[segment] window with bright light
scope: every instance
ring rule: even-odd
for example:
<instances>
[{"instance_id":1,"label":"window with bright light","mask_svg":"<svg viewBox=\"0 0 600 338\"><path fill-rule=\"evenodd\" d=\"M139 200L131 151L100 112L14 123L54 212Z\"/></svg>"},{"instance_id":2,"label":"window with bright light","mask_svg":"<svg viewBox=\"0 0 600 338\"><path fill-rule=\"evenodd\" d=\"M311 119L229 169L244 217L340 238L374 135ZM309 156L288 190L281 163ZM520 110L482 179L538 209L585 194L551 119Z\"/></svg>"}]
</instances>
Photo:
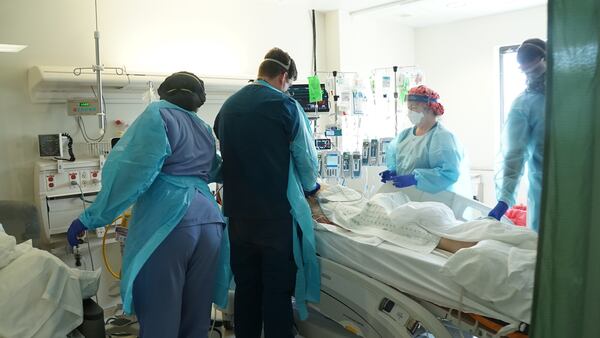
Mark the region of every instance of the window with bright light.
<instances>
[{"instance_id":1,"label":"window with bright light","mask_svg":"<svg viewBox=\"0 0 600 338\"><path fill-rule=\"evenodd\" d=\"M503 127L511 107L512 103L516 98L526 87L526 77L521 71L516 57L517 53L518 45L500 47L500 123L502 129Z\"/></svg>"},{"instance_id":2,"label":"window with bright light","mask_svg":"<svg viewBox=\"0 0 600 338\"><path fill-rule=\"evenodd\" d=\"M502 132L513 102L526 88L526 76L520 69L517 60L517 50L520 45L504 46L499 49L500 85L500 114L499 118L500 124L500 136ZM527 177L527 166L519 186L516 199L518 203L526 203L527 197L527 192L529 184Z\"/></svg>"}]
</instances>

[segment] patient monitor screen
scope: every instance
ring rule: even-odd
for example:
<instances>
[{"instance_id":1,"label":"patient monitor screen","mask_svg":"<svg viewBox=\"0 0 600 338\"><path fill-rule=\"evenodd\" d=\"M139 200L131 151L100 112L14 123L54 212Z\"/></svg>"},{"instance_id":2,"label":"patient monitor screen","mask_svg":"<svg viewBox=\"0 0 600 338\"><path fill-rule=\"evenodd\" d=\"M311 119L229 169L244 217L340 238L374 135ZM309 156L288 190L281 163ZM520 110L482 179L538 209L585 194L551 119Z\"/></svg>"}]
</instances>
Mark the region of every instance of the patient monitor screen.
<instances>
[{"instance_id":1,"label":"patient monitor screen","mask_svg":"<svg viewBox=\"0 0 600 338\"><path fill-rule=\"evenodd\" d=\"M331 140L329 139L315 139L315 145L316 149L321 150L330 150L332 146L331 144Z\"/></svg>"},{"instance_id":2,"label":"patient monitor screen","mask_svg":"<svg viewBox=\"0 0 600 338\"><path fill-rule=\"evenodd\" d=\"M322 100L317 102L309 102L309 93L308 84L296 84L289 87L288 91L289 95L298 101L303 108L305 112L315 112L316 107L318 112L329 112L330 108L329 103L329 97L326 89L325 88L324 84L321 84Z\"/></svg>"}]
</instances>

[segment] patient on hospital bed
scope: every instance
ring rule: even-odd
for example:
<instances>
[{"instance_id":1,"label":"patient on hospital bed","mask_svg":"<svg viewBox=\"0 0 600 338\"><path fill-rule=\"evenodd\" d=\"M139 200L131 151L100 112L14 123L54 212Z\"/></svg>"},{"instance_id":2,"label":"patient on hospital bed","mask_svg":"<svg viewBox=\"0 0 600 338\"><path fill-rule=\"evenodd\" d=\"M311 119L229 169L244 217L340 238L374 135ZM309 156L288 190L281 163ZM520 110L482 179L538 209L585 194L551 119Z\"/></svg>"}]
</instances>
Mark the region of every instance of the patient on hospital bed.
<instances>
[{"instance_id":1,"label":"patient on hospital bed","mask_svg":"<svg viewBox=\"0 0 600 338\"><path fill-rule=\"evenodd\" d=\"M7 234L0 228L0 337L18 337L22 338L35 337L64 337L80 325L83 320L83 299L91 297L96 293L99 283L100 271L86 271L70 268L58 258L48 252L31 247L31 241L27 241L17 245L14 237Z\"/></svg>"},{"instance_id":2,"label":"patient on hospital bed","mask_svg":"<svg viewBox=\"0 0 600 338\"><path fill-rule=\"evenodd\" d=\"M440 237L437 243L436 248L449 252L454 253L460 249L474 246L477 242L471 242L455 240L446 238ZM323 210L320 206L318 200L317 196L310 196L308 200L311 210L313 219L317 222L323 224L327 224L337 226L337 224L333 223L325 214ZM363 208L363 212L373 212L372 208ZM433 237L428 234L424 234L424 237L431 238ZM415 229L414 234L419 233L419 229Z\"/></svg>"},{"instance_id":3,"label":"patient on hospital bed","mask_svg":"<svg viewBox=\"0 0 600 338\"><path fill-rule=\"evenodd\" d=\"M321 225L334 225L357 234L379 238L384 241L419 252L430 252L437 248L453 253L461 249L472 247L482 240L496 240L527 249L536 249L537 235L531 231L489 219L481 219L467 222L458 220L450 208L440 202L413 202L401 191L377 194L369 199L364 198L360 193L344 186L323 184L321 189L315 196L308 199L314 220Z\"/></svg>"},{"instance_id":4,"label":"patient on hospital bed","mask_svg":"<svg viewBox=\"0 0 600 338\"><path fill-rule=\"evenodd\" d=\"M413 202L400 190L389 193L379 193L367 200L358 192L340 185L323 185L317 196L309 199L317 230L332 232L361 243L376 246L387 243L426 255L436 252L447 257L441 271L465 289L473 292L483 299L498 303L516 297L532 298L537 244L537 234L528 229L500 222L494 219L481 219L470 221L459 221L451 209L444 204L436 202Z\"/></svg>"}]
</instances>

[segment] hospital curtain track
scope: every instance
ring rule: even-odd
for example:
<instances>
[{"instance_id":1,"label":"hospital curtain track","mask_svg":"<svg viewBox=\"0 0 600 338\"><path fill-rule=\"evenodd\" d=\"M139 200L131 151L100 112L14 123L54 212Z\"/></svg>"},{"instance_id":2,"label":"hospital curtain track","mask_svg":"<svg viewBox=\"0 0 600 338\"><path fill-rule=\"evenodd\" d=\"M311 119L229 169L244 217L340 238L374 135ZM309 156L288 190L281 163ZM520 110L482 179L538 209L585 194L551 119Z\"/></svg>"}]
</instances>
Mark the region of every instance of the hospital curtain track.
<instances>
[{"instance_id":1,"label":"hospital curtain track","mask_svg":"<svg viewBox=\"0 0 600 338\"><path fill-rule=\"evenodd\" d=\"M600 2L596 0L549 0L549 70L547 88L546 142L541 226L532 329L532 337L538 338L571 337L600 337L600 239L600 78L598 72L599 67L600 19Z\"/></svg>"}]
</instances>

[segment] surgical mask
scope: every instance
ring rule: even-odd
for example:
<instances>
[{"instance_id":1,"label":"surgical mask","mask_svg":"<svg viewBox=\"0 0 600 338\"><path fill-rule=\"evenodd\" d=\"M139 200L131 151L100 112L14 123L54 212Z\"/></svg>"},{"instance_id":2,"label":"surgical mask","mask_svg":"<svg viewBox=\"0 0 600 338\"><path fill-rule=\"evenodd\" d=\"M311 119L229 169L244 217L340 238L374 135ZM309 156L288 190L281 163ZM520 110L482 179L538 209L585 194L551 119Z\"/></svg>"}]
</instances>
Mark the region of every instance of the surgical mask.
<instances>
[{"instance_id":1,"label":"surgical mask","mask_svg":"<svg viewBox=\"0 0 600 338\"><path fill-rule=\"evenodd\" d=\"M409 110L408 113L408 117L411 122L413 125L417 125L421 122L424 117L423 113L411 110Z\"/></svg>"},{"instance_id":2,"label":"surgical mask","mask_svg":"<svg viewBox=\"0 0 600 338\"><path fill-rule=\"evenodd\" d=\"M533 81L537 79L541 76L546 72L546 61L542 59L536 64L525 71L528 81Z\"/></svg>"}]
</instances>

